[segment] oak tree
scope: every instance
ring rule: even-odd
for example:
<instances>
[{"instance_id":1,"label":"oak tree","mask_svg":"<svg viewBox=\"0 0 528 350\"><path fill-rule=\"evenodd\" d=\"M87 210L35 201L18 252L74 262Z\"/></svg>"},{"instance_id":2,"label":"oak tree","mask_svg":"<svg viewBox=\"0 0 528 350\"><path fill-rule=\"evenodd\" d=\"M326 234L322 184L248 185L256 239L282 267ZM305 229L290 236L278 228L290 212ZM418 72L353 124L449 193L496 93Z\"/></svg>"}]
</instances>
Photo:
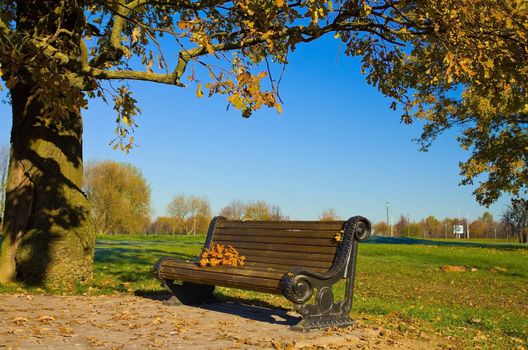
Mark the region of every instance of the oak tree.
<instances>
[{"instance_id":1,"label":"oak tree","mask_svg":"<svg viewBox=\"0 0 528 350\"><path fill-rule=\"evenodd\" d=\"M72 0L52 1L30 0L0 0L0 72L12 104L11 160L7 188L4 232L0 253L0 282L12 281L17 275L21 280L47 285L69 284L90 278L94 243L94 231L88 202L81 189L83 180L81 109L87 107L89 98L101 98L113 102L117 121L115 147L129 150L134 141L130 133L136 126L136 118L140 111L128 85L106 85L105 81L141 80L178 86L193 86L198 96L221 94L246 117L263 105L281 110L277 94L278 77L269 73L288 62L288 54L300 44L312 41L330 33L342 42L347 55L360 57L365 79L393 101L392 107L401 111L405 123L418 119L424 121L424 131L420 139L425 150L441 132L454 126L460 127L459 143L471 153L469 159L461 164L463 183L470 184L478 179L477 200L489 205L503 192L521 196L527 192L528 172L526 165L528 135L526 130L528 110L527 1L471 0L290 0Z\"/></svg>"}]
</instances>

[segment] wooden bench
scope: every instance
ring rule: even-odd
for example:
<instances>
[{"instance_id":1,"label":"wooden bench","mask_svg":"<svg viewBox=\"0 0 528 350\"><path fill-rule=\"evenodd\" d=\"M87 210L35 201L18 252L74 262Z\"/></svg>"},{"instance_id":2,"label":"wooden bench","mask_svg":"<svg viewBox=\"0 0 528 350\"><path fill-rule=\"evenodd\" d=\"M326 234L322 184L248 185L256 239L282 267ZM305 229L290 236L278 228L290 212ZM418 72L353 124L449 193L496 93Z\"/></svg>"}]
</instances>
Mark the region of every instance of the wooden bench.
<instances>
[{"instance_id":1,"label":"wooden bench","mask_svg":"<svg viewBox=\"0 0 528 350\"><path fill-rule=\"evenodd\" d=\"M172 291L173 297L168 301L176 305L201 303L211 299L215 285L284 295L289 300L294 303L294 309L304 317L293 329L308 330L335 326L342 327L351 325L352 321L349 315L352 304L356 259L358 248L358 242L370 237L371 225L368 220L357 215L346 221L232 221L218 216L211 221L204 247L208 248L214 243L232 246L247 259L243 266L199 266L196 261L185 261L169 257L160 259L154 267L154 274ZM340 301L336 301L331 287L343 278L347 280L344 298ZM337 232L343 236L341 242L335 239Z\"/></svg>"}]
</instances>

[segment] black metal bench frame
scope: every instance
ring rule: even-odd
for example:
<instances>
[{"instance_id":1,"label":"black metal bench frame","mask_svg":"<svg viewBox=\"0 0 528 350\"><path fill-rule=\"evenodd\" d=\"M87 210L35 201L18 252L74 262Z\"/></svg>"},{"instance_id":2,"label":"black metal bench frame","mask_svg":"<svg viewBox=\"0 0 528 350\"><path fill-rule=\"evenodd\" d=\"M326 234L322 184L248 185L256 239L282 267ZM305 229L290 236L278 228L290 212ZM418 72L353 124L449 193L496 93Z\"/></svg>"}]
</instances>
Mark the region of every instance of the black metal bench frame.
<instances>
[{"instance_id":1,"label":"black metal bench frame","mask_svg":"<svg viewBox=\"0 0 528 350\"><path fill-rule=\"evenodd\" d=\"M350 317L353 295L357 254L359 242L369 238L371 231L371 224L365 217L356 216L348 219L345 223L342 235L342 240L339 244L330 269L324 273L317 273L307 268L293 267L283 275L280 284L283 295L294 304L295 311L302 315L303 319L296 325L291 328L303 331L333 327L346 327L352 325L353 321ZM168 303L173 305L202 303L213 299L214 285L208 285L206 280L203 284L192 283L184 281L181 285L165 279L160 272L160 267L166 258L162 258L156 264L153 271L157 278L164 283L173 294ZM340 301L336 301L331 287L343 278L347 279L346 284L344 299ZM216 216L211 222L206 240L203 248L209 248L213 240L217 223L225 218Z\"/></svg>"}]
</instances>

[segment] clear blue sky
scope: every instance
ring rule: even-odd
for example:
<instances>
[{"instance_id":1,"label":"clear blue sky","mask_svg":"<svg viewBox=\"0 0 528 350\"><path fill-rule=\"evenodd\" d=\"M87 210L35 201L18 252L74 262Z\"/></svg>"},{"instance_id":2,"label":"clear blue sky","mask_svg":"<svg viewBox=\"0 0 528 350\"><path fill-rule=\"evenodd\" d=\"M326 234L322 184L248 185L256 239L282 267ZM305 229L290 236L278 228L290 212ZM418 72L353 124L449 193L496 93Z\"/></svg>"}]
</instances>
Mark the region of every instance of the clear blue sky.
<instances>
[{"instance_id":1,"label":"clear blue sky","mask_svg":"<svg viewBox=\"0 0 528 350\"><path fill-rule=\"evenodd\" d=\"M323 209L332 207L344 218L360 214L376 222L385 219L385 202L389 202L395 222L401 214L410 214L412 222L431 215L441 218L467 214L472 221L487 209L478 205L471 194L473 188L457 186L460 180L458 162L468 157L457 145L455 132L448 132L436 142L428 153L421 153L412 139L420 135L420 125L407 126L400 123L399 114L388 109L389 102L373 88L367 85L356 61L341 54L336 63L338 46L331 37L318 43L301 46L292 54L281 85L281 95L284 101L282 115L271 109L260 110L246 120L233 108L226 112L227 101L221 97L197 99L194 87L180 88L147 83L131 83L132 88L143 112L138 119L139 128L134 135L138 145L129 155L113 150L108 144L113 138L115 116L111 106L91 99L89 109L83 111L85 127L84 160L114 160L132 163L141 169L151 187L154 216L164 215L167 204L177 193L194 194L208 198L215 214L232 199L261 200L278 205L293 219L316 219ZM8 143L11 123L10 105L0 104L0 144ZM488 210L498 219L508 201L503 198Z\"/></svg>"}]
</instances>

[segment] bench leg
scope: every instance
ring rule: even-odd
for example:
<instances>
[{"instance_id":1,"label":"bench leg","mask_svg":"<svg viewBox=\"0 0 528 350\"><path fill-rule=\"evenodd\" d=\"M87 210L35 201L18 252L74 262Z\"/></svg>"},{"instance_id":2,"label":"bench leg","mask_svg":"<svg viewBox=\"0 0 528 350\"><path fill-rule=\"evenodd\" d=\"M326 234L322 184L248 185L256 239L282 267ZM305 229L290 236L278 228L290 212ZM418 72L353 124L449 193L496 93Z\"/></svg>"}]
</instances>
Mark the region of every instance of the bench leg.
<instances>
[{"instance_id":1,"label":"bench leg","mask_svg":"<svg viewBox=\"0 0 528 350\"><path fill-rule=\"evenodd\" d=\"M304 317L298 324L291 327L293 330L300 331L308 331L318 329L336 327L346 327L350 326L355 322L349 317L350 308L348 305L348 300L338 302L334 302L334 299L331 287L322 287L317 293L314 304L296 304L294 309Z\"/></svg>"},{"instance_id":2,"label":"bench leg","mask_svg":"<svg viewBox=\"0 0 528 350\"><path fill-rule=\"evenodd\" d=\"M178 298L173 295L168 299L163 301L163 304L167 306L178 306L182 305L182 303Z\"/></svg>"},{"instance_id":3,"label":"bench leg","mask_svg":"<svg viewBox=\"0 0 528 350\"><path fill-rule=\"evenodd\" d=\"M165 303L166 305L173 306L178 306L182 304L187 305L192 305L212 302L217 301L213 294L215 286L211 285L205 285L192 283L188 282L184 282L180 285L176 284L172 281L167 281L166 284L173 294Z\"/></svg>"}]
</instances>

